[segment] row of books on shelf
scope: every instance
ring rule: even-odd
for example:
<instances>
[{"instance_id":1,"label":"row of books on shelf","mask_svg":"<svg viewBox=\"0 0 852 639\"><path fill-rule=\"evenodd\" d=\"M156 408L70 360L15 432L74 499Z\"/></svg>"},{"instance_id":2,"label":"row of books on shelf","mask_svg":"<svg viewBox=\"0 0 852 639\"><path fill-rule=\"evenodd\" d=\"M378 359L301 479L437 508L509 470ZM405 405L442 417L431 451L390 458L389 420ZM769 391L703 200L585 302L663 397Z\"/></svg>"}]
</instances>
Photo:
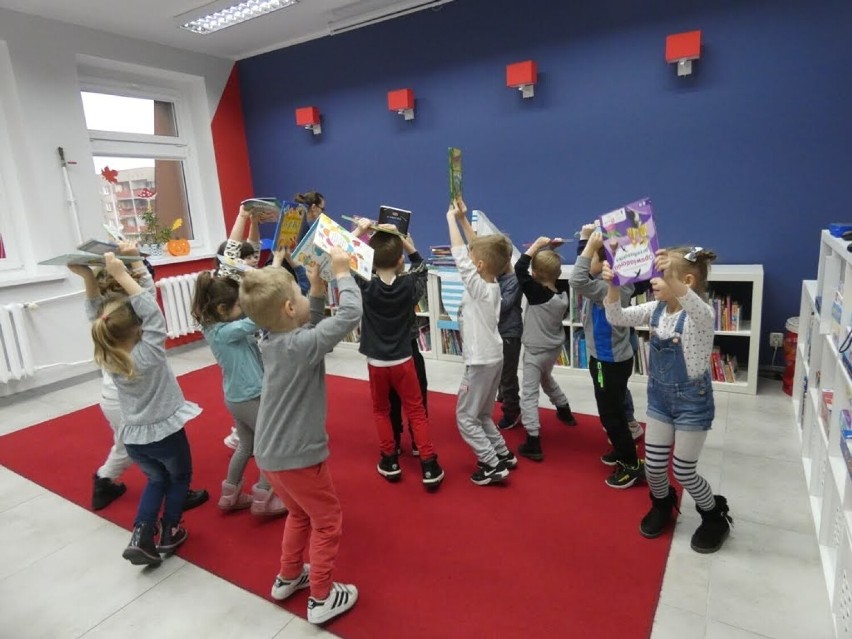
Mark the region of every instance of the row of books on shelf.
<instances>
[{"instance_id":1,"label":"row of books on shelf","mask_svg":"<svg viewBox=\"0 0 852 639\"><path fill-rule=\"evenodd\" d=\"M428 325L423 325L418 330L418 335L417 339L418 345L419 350L423 352L427 352L432 350L431 343L431 334L430 329Z\"/></svg>"},{"instance_id":2,"label":"row of books on shelf","mask_svg":"<svg viewBox=\"0 0 852 639\"><path fill-rule=\"evenodd\" d=\"M460 332L452 329L441 329L442 352L445 354L456 355L461 356L463 352L462 349L462 342Z\"/></svg>"},{"instance_id":3,"label":"row of books on shelf","mask_svg":"<svg viewBox=\"0 0 852 639\"><path fill-rule=\"evenodd\" d=\"M731 295L721 296L714 295L710 300L715 312L715 331L737 331L741 330L742 308L740 303L732 299Z\"/></svg>"},{"instance_id":4,"label":"row of books on shelf","mask_svg":"<svg viewBox=\"0 0 852 639\"><path fill-rule=\"evenodd\" d=\"M737 357L732 355L722 355L720 347L714 347L711 353L710 361L711 363L711 373L713 381L732 383L736 382L736 375L738 370ZM725 331L730 329L721 329Z\"/></svg>"},{"instance_id":5,"label":"row of books on shelf","mask_svg":"<svg viewBox=\"0 0 852 639\"><path fill-rule=\"evenodd\" d=\"M440 266L455 267L455 262L451 252L451 246L449 245L430 246L431 257L427 259L428 263L434 266Z\"/></svg>"}]
</instances>

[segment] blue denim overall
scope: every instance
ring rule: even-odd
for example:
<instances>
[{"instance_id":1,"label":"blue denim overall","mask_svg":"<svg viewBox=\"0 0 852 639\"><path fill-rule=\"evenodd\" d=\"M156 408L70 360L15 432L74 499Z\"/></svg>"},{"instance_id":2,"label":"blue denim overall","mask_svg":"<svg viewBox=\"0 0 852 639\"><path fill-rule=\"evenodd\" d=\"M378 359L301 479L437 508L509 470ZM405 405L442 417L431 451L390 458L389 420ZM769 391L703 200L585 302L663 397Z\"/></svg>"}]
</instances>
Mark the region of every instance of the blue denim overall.
<instances>
[{"instance_id":1,"label":"blue denim overall","mask_svg":"<svg viewBox=\"0 0 852 639\"><path fill-rule=\"evenodd\" d=\"M689 378L683 350L682 337L686 313L681 311L675 327L675 335L667 340L659 338L656 332L661 317L666 307L666 302L660 302L653 312L650 327L650 342L648 372L648 417L674 426L675 430L694 431L710 430L715 414L715 409L709 368L705 370L700 377L693 379Z\"/></svg>"}]
</instances>

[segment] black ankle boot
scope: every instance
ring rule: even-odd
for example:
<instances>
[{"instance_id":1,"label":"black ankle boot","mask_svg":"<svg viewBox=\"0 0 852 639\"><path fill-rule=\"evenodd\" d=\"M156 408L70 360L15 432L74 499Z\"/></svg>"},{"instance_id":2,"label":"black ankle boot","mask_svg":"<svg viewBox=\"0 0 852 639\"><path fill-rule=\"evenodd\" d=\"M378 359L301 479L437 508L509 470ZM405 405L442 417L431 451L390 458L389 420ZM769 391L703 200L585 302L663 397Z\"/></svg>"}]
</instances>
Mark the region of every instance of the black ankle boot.
<instances>
[{"instance_id":1,"label":"black ankle boot","mask_svg":"<svg viewBox=\"0 0 852 639\"><path fill-rule=\"evenodd\" d=\"M188 537L187 531L181 524L181 522L171 523L163 521L161 523L161 529L159 542L157 545L157 551L168 556L174 553L178 547L184 543Z\"/></svg>"},{"instance_id":2,"label":"black ankle boot","mask_svg":"<svg viewBox=\"0 0 852 639\"><path fill-rule=\"evenodd\" d=\"M126 492L126 486L122 483L115 482L108 478L101 478L96 473L93 477L93 487L92 506L93 510L99 510L106 507Z\"/></svg>"},{"instance_id":3,"label":"black ankle boot","mask_svg":"<svg viewBox=\"0 0 852 639\"><path fill-rule=\"evenodd\" d=\"M701 514L702 522L691 538L691 546L694 551L704 554L713 553L720 549L724 541L728 537L733 521L729 514L729 509L725 497L716 494L714 509L705 512L696 506L696 510Z\"/></svg>"},{"instance_id":4,"label":"black ankle boot","mask_svg":"<svg viewBox=\"0 0 852 639\"><path fill-rule=\"evenodd\" d=\"M673 486L669 486L669 491L667 496L663 498L657 498L651 493L652 506L650 510L643 518L640 524L640 533L647 538L655 538L661 535L673 519L673 509L680 513L677 503L677 493Z\"/></svg>"},{"instance_id":5,"label":"black ankle boot","mask_svg":"<svg viewBox=\"0 0 852 639\"><path fill-rule=\"evenodd\" d=\"M135 565L144 565L157 566L163 561L154 542L155 530L155 525L148 523L140 523L135 525L132 534L130 542L121 555Z\"/></svg>"},{"instance_id":6,"label":"black ankle boot","mask_svg":"<svg viewBox=\"0 0 852 639\"><path fill-rule=\"evenodd\" d=\"M522 456L535 461L543 461L543 454L539 436L535 436L527 435L525 442L519 446L518 453Z\"/></svg>"},{"instance_id":7,"label":"black ankle boot","mask_svg":"<svg viewBox=\"0 0 852 639\"><path fill-rule=\"evenodd\" d=\"M204 489L195 490L189 489L185 498L183 508L184 511L190 510L199 506L209 500L209 493Z\"/></svg>"}]
</instances>

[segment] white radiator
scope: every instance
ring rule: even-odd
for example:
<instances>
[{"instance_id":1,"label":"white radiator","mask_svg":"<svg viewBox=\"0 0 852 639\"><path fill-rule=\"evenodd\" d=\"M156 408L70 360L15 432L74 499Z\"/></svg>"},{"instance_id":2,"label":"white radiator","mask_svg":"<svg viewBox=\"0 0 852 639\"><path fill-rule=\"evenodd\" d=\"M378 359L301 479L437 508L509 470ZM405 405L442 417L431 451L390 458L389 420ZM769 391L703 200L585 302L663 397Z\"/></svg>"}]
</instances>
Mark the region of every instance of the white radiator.
<instances>
[{"instance_id":1,"label":"white radiator","mask_svg":"<svg viewBox=\"0 0 852 639\"><path fill-rule=\"evenodd\" d=\"M34 362L24 318L24 304L7 304L0 307L0 383L6 383L13 379L17 380L34 375L35 369Z\"/></svg>"},{"instance_id":2,"label":"white radiator","mask_svg":"<svg viewBox=\"0 0 852 639\"><path fill-rule=\"evenodd\" d=\"M196 279L200 272L164 278L156 282L156 286L160 289L168 337L175 338L191 334L200 331L200 327L191 315L192 300L194 293Z\"/></svg>"}]
</instances>

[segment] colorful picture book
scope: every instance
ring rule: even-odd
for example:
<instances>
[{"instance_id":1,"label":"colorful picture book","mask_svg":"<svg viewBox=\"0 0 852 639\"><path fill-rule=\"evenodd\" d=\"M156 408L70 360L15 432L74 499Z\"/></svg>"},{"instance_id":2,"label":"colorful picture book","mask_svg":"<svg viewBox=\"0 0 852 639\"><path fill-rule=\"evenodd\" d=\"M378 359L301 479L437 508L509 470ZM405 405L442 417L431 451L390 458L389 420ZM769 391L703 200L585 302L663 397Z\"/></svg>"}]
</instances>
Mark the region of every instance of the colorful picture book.
<instances>
[{"instance_id":1,"label":"colorful picture book","mask_svg":"<svg viewBox=\"0 0 852 639\"><path fill-rule=\"evenodd\" d=\"M368 281L372 276L373 249L366 243L357 238L350 232L323 213L313 224L294 250L292 256L293 261L307 267L313 265L319 266L321 277L327 281L333 280L329 250L335 246L341 247L350 257L350 269L357 275Z\"/></svg>"},{"instance_id":2,"label":"colorful picture book","mask_svg":"<svg viewBox=\"0 0 852 639\"><path fill-rule=\"evenodd\" d=\"M241 202L241 206L247 210L257 225L259 233L261 250L272 250L277 245L276 241L285 206L299 206L288 202L283 202L275 197L261 198L257 197L248 199Z\"/></svg>"},{"instance_id":3,"label":"colorful picture book","mask_svg":"<svg viewBox=\"0 0 852 639\"><path fill-rule=\"evenodd\" d=\"M411 215L411 211L383 205L380 206L377 225L388 224L393 224L402 235L407 235L410 223Z\"/></svg>"},{"instance_id":4,"label":"colorful picture book","mask_svg":"<svg viewBox=\"0 0 852 639\"><path fill-rule=\"evenodd\" d=\"M660 276L654 265L655 254L659 247L651 200L647 198L632 203L600 216L600 223L607 259L615 275L613 282L619 286Z\"/></svg>"},{"instance_id":5,"label":"colorful picture book","mask_svg":"<svg viewBox=\"0 0 852 639\"><path fill-rule=\"evenodd\" d=\"M458 198L463 198L462 173L462 154L461 149L453 147L448 148L449 172L450 201L453 202Z\"/></svg>"},{"instance_id":6,"label":"colorful picture book","mask_svg":"<svg viewBox=\"0 0 852 639\"><path fill-rule=\"evenodd\" d=\"M286 248L293 251L298 243L300 233L302 229L306 215L306 209L304 205L293 202L283 201L277 224L273 236L272 250L278 250L281 248Z\"/></svg>"}]
</instances>

